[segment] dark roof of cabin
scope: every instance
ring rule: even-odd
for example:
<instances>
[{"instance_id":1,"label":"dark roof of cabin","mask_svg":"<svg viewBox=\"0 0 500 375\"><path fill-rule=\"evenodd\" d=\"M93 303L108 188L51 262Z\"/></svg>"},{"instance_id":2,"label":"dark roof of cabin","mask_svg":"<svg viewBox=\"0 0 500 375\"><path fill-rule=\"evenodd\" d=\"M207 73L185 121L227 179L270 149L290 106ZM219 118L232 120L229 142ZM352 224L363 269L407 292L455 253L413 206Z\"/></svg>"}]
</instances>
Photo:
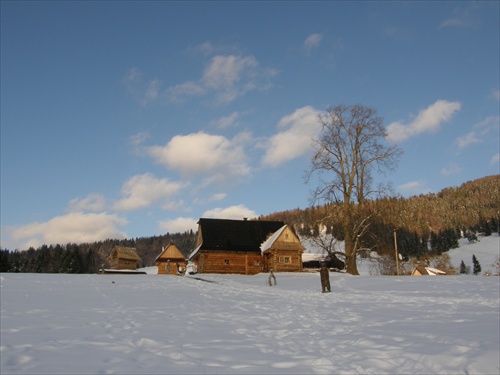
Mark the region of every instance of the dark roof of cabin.
<instances>
[{"instance_id":1,"label":"dark roof of cabin","mask_svg":"<svg viewBox=\"0 0 500 375\"><path fill-rule=\"evenodd\" d=\"M198 222L202 237L202 242L200 250L214 250L227 251L250 252L261 252L260 246L267 238L271 234L275 232L285 225L282 221L239 220L217 219L211 219L201 218Z\"/></svg>"}]
</instances>

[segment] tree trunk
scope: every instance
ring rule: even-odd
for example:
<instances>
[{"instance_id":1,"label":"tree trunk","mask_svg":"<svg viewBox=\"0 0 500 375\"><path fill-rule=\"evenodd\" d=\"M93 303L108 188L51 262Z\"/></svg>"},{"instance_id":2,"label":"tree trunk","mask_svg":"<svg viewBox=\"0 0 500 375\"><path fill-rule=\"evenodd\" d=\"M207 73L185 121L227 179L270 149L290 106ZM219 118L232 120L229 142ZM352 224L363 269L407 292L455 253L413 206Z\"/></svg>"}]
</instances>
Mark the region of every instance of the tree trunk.
<instances>
[{"instance_id":1,"label":"tree trunk","mask_svg":"<svg viewBox=\"0 0 500 375\"><path fill-rule=\"evenodd\" d=\"M356 258L356 254L354 251L354 242L351 240L347 238L347 236L346 235L345 242L346 261L345 264L346 268L346 272L353 275L359 275L359 273L357 267Z\"/></svg>"},{"instance_id":2,"label":"tree trunk","mask_svg":"<svg viewBox=\"0 0 500 375\"><path fill-rule=\"evenodd\" d=\"M356 262L355 242L352 238L353 234L351 220L350 211L346 210L344 218L344 230L345 236L344 234L345 247L346 259L345 264L346 268L346 272L353 275L359 275Z\"/></svg>"}]
</instances>

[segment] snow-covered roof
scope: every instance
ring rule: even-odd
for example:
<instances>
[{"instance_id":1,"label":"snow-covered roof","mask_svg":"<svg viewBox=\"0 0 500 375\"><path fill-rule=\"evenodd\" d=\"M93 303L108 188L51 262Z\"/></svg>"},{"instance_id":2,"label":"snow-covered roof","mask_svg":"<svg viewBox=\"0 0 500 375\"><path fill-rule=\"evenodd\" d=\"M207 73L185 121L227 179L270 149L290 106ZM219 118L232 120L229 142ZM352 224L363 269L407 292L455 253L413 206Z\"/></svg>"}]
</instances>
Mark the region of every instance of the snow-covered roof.
<instances>
[{"instance_id":1,"label":"snow-covered roof","mask_svg":"<svg viewBox=\"0 0 500 375\"><path fill-rule=\"evenodd\" d=\"M202 245L201 243L200 245L189 254L188 259L192 259L197 253L200 249Z\"/></svg>"},{"instance_id":2,"label":"snow-covered roof","mask_svg":"<svg viewBox=\"0 0 500 375\"><path fill-rule=\"evenodd\" d=\"M443 275L447 273L445 272L435 268L429 267L425 267L429 275Z\"/></svg>"},{"instance_id":3,"label":"snow-covered roof","mask_svg":"<svg viewBox=\"0 0 500 375\"><path fill-rule=\"evenodd\" d=\"M263 252L270 248L283 231L287 226L288 225L285 225L271 235L267 240L262 243L260 247L262 252Z\"/></svg>"}]
</instances>

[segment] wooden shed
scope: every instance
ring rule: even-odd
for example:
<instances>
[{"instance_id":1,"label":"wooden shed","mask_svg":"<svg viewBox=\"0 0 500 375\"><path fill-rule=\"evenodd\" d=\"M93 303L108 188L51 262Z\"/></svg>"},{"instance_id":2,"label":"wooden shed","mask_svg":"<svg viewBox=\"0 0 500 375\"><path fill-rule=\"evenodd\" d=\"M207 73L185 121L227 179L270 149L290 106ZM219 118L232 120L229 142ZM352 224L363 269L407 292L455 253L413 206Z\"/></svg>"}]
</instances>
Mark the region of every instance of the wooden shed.
<instances>
[{"instance_id":1,"label":"wooden shed","mask_svg":"<svg viewBox=\"0 0 500 375\"><path fill-rule=\"evenodd\" d=\"M297 254L298 246L286 241L284 231L285 224L280 221L209 219L201 218L198 223L198 235L195 249L190 255L188 259L194 263L194 268L200 273L221 273L244 274L250 275L260 273L266 269L261 246L279 230L283 237L277 235L275 239L268 242L270 246L266 246L267 253L274 255L278 253L280 246L285 245L281 250L282 263L286 256L289 262ZM301 258L296 264L296 271L301 270L302 265ZM285 231L289 237L291 231ZM281 270L287 270L286 265ZM303 248L301 247L300 254Z\"/></svg>"},{"instance_id":2,"label":"wooden shed","mask_svg":"<svg viewBox=\"0 0 500 375\"><path fill-rule=\"evenodd\" d=\"M116 246L112 249L111 254L107 257L108 264L110 269L121 270L136 270L139 262L142 260L137 254L135 248L126 247L122 246Z\"/></svg>"},{"instance_id":3,"label":"wooden shed","mask_svg":"<svg viewBox=\"0 0 500 375\"><path fill-rule=\"evenodd\" d=\"M174 275L184 273L187 265L187 261L183 255L180 251L174 244L170 243L169 245L162 249L162 251L155 260L155 263L158 269L158 274L169 274Z\"/></svg>"},{"instance_id":4,"label":"wooden shed","mask_svg":"<svg viewBox=\"0 0 500 375\"><path fill-rule=\"evenodd\" d=\"M287 225L285 225L274 233L261 245L261 249L263 258L263 271L268 272L272 269L277 272L297 272L302 271L303 264L302 261L302 254L305 249L296 235Z\"/></svg>"}]
</instances>

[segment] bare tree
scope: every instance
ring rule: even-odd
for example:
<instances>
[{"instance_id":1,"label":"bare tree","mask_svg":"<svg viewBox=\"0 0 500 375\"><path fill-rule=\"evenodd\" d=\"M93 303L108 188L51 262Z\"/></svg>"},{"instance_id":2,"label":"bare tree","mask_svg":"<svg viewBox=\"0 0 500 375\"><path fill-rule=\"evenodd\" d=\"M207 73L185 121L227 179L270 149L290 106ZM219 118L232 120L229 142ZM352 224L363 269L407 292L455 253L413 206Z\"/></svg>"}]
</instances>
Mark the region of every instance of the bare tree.
<instances>
[{"instance_id":1,"label":"bare tree","mask_svg":"<svg viewBox=\"0 0 500 375\"><path fill-rule=\"evenodd\" d=\"M395 168L402 151L396 145L388 143L385 139L387 135L383 126L383 119L377 115L376 110L360 105L339 105L328 109L318 117L323 129L318 139L313 140L314 150L311 167L306 176L306 181L310 183L312 175L317 175L319 179L318 185L313 192L312 199L313 204L320 202L329 203L336 203L331 206L340 210L334 215L341 218L343 224L345 245L346 271L357 276L356 254L363 250L361 238L367 233L370 222L368 215L364 213L363 206L366 199L376 195L384 195L388 190L387 186L380 185L373 188L373 173L384 173Z\"/></svg>"}]
</instances>

